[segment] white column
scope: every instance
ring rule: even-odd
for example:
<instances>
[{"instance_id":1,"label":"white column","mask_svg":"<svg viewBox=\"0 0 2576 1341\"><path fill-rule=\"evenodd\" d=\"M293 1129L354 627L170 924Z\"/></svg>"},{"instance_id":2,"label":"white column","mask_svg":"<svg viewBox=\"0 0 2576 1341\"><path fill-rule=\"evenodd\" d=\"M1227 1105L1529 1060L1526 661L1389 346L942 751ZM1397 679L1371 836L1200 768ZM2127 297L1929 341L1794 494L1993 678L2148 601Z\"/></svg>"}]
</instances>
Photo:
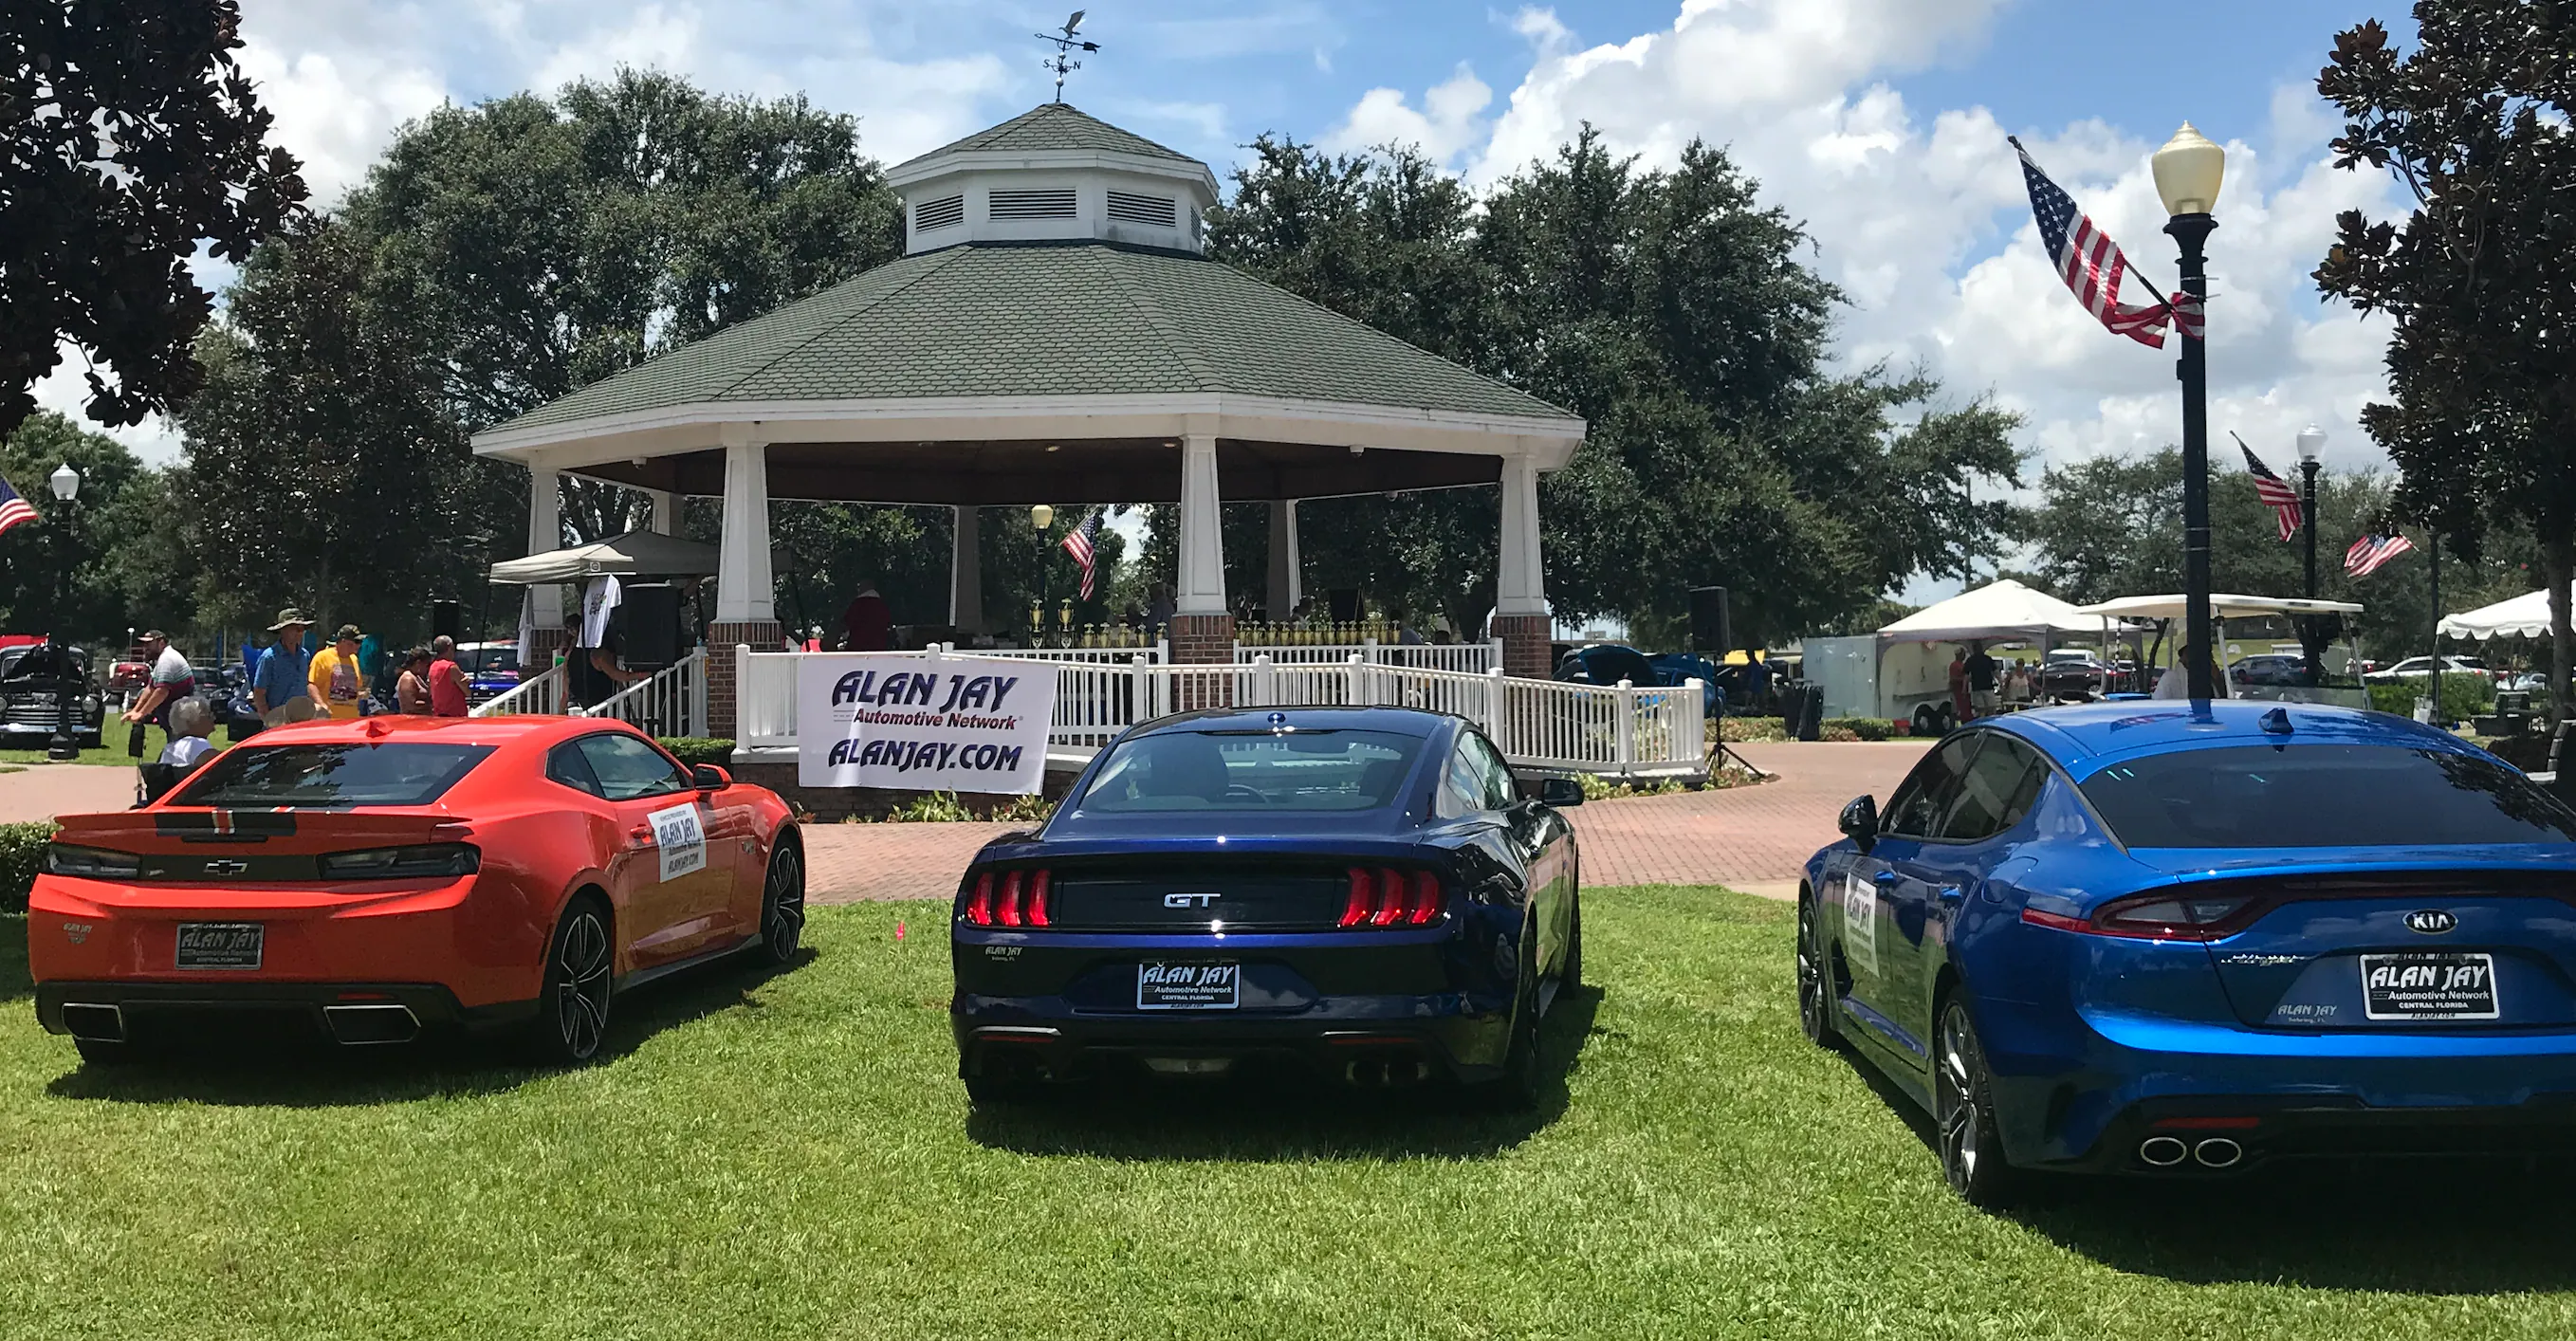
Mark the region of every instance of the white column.
<instances>
[{"instance_id":1,"label":"white column","mask_svg":"<svg viewBox=\"0 0 2576 1341\"><path fill-rule=\"evenodd\" d=\"M1301 562L1296 515L1297 500L1275 500L1269 504L1269 529L1268 617L1273 623L1288 620L1302 595Z\"/></svg>"},{"instance_id":2,"label":"white column","mask_svg":"<svg viewBox=\"0 0 2576 1341\"><path fill-rule=\"evenodd\" d=\"M952 589L949 621L961 635L983 632L980 575L980 509L972 504L953 507Z\"/></svg>"},{"instance_id":3,"label":"white column","mask_svg":"<svg viewBox=\"0 0 2576 1341\"><path fill-rule=\"evenodd\" d=\"M547 553L563 547L560 516L560 475L556 470L531 466L528 548L530 554ZM530 603L528 614L531 627L545 629L561 628L563 620L562 588L558 583L537 583L528 588Z\"/></svg>"},{"instance_id":4,"label":"white column","mask_svg":"<svg viewBox=\"0 0 2576 1341\"><path fill-rule=\"evenodd\" d=\"M760 439L727 428L717 600L714 618L719 623L775 620L765 449Z\"/></svg>"},{"instance_id":5,"label":"white column","mask_svg":"<svg viewBox=\"0 0 2576 1341\"><path fill-rule=\"evenodd\" d=\"M1184 437L1181 487L1178 583L1175 598L1177 615L1221 615L1227 612L1221 544L1221 516L1215 436L1211 434Z\"/></svg>"},{"instance_id":6,"label":"white column","mask_svg":"<svg viewBox=\"0 0 2576 1341\"><path fill-rule=\"evenodd\" d=\"M1537 491L1538 471L1532 458L1512 455L1502 460L1500 535L1496 615L1544 615L1549 612L1544 593Z\"/></svg>"},{"instance_id":7,"label":"white column","mask_svg":"<svg viewBox=\"0 0 2576 1341\"><path fill-rule=\"evenodd\" d=\"M654 533L665 535L676 535L678 497L674 492L647 490L646 494L651 504L649 528Z\"/></svg>"}]
</instances>

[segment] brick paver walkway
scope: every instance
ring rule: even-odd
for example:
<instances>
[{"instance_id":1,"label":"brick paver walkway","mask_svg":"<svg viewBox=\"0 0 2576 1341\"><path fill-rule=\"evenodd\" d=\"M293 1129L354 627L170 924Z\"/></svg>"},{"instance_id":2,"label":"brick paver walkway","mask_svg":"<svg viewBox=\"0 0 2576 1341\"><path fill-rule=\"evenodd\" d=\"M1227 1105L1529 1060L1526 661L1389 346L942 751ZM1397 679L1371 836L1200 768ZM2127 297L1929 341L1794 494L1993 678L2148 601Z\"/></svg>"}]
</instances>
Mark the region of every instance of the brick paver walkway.
<instances>
[{"instance_id":1,"label":"brick paver walkway","mask_svg":"<svg viewBox=\"0 0 2576 1341\"><path fill-rule=\"evenodd\" d=\"M1920 742L1749 745L1737 747L1752 763L1781 777L1758 786L1596 803L1573 811L1582 846L1585 883L1600 886L1654 883L1723 884L1748 892L1786 897L1807 857L1839 836L1834 822L1843 804L1864 791L1885 798L1926 747ZM809 898L818 903L949 897L967 861L985 841L1016 826L1001 823L819 824L808 828Z\"/></svg>"}]
</instances>

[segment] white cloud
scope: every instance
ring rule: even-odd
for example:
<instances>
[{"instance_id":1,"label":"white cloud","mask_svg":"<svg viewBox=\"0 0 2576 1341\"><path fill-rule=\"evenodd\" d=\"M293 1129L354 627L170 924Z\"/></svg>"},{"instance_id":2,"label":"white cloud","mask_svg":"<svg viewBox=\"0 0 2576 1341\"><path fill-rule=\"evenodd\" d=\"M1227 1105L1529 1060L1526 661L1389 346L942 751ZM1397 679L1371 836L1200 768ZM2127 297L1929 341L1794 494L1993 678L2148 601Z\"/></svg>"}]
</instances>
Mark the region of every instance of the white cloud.
<instances>
[{"instance_id":1,"label":"white cloud","mask_svg":"<svg viewBox=\"0 0 2576 1341\"><path fill-rule=\"evenodd\" d=\"M1416 146L1434 161L1446 164L1484 138L1490 126L1483 114L1492 101L1493 91L1462 62L1450 79L1427 90L1420 110L1410 106L1401 90L1380 87L1367 92L1344 120L1320 139L1321 147L1339 153L1363 153L1386 146Z\"/></svg>"}]
</instances>

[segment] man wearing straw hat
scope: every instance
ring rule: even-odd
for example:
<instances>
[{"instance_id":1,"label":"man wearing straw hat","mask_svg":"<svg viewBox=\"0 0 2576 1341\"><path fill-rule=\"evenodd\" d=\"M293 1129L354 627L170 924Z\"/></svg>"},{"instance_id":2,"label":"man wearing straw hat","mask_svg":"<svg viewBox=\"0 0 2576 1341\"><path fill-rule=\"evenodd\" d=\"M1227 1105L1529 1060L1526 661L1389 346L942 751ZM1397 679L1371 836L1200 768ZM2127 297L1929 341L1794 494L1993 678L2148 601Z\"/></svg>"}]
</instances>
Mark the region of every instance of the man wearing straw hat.
<instances>
[{"instance_id":1,"label":"man wearing straw hat","mask_svg":"<svg viewBox=\"0 0 2576 1341\"><path fill-rule=\"evenodd\" d=\"M303 647L304 632L313 623L296 608L281 609L277 622L269 626L277 641L262 653L253 672L251 690L254 706L267 726L312 720L319 712L310 695L308 679L311 653Z\"/></svg>"}]
</instances>

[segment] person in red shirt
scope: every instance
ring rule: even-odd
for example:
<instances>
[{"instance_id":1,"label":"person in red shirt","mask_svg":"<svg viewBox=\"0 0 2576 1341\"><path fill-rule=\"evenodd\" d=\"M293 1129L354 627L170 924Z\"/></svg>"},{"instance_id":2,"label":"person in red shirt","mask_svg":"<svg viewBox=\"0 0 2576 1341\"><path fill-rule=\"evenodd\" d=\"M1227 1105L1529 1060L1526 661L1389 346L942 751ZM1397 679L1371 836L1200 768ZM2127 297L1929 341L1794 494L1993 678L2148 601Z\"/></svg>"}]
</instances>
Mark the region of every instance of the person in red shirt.
<instances>
[{"instance_id":1,"label":"person in red shirt","mask_svg":"<svg viewBox=\"0 0 2576 1341\"><path fill-rule=\"evenodd\" d=\"M464 676L455 658L456 646L452 638L443 635L434 639L432 646L433 660L429 670L430 713L438 717L464 717L468 715L468 697Z\"/></svg>"},{"instance_id":2,"label":"person in red shirt","mask_svg":"<svg viewBox=\"0 0 2576 1341\"><path fill-rule=\"evenodd\" d=\"M843 620L845 637L843 648L849 651L884 651L890 648L893 627L890 606L878 592L871 580L861 579L857 593L844 611Z\"/></svg>"}]
</instances>

